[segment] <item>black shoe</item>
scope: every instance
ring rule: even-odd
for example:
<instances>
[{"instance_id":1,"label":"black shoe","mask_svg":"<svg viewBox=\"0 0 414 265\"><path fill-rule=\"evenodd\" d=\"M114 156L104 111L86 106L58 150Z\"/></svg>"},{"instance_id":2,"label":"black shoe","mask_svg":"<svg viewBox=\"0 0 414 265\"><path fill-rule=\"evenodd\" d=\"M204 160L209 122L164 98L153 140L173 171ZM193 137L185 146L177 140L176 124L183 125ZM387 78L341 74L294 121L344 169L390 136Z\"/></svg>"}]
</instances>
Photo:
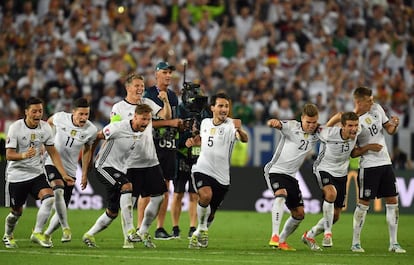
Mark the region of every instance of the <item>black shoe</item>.
<instances>
[{"instance_id":1,"label":"black shoe","mask_svg":"<svg viewBox=\"0 0 414 265\"><path fill-rule=\"evenodd\" d=\"M195 231L196 231L196 228L194 227L190 227L188 234L188 239L190 239Z\"/></svg>"},{"instance_id":2,"label":"black shoe","mask_svg":"<svg viewBox=\"0 0 414 265\"><path fill-rule=\"evenodd\" d=\"M172 239L172 236L166 232L166 230L162 227L158 228L157 227L157 231L156 229L154 239L161 240L168 240Z\"/></svg>"},{"instance_id":3,"label":"black shoe","mask_svg":"<svg viewBox=\"0 0 414 265\"><path fill-rule=\"evenodd\" d=\"M172 230L172 237L175 238L180 238L180 230L178 226L174 226Z\"/></svg>"}]
</instances>

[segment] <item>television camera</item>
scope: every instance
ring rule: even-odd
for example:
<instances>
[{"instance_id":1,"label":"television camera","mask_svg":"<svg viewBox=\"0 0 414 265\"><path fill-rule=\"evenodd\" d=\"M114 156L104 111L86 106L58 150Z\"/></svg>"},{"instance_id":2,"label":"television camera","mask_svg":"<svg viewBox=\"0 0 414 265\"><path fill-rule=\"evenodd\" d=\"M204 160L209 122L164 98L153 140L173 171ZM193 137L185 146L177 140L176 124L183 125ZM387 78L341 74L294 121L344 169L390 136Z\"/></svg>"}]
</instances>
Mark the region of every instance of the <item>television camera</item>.
<instances>
[{"instance_id":1,"label":"television camera","mask_svg":"<svg viewBox=\"0 0 414 265\"><path fill-rule=\"evenodd\" d=\"M193 131L193 134L197 134L199 129L200 124L202 119L210 116L208 108L208 97L202 95L200 88L200 84L196 84L191 82L185 82L186 67L186 63L184 63L184 79L182 91L182 104L183 108L180 109L180 117L184 122L184 131Z\"/></svg>"}]
</instances>

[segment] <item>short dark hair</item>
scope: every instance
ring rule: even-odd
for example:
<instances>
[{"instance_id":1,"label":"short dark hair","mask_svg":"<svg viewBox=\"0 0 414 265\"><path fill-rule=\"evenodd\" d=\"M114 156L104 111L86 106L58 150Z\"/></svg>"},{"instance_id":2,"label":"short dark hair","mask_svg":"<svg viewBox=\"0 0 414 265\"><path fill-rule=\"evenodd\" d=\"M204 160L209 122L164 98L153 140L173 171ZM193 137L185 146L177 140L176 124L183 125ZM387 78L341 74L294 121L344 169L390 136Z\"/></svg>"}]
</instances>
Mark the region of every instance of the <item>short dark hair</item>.
<instances>
[{"instance_id":1,"label":"short dark hair","mask_svg":"<svg viewBox=\"0 0 414 265\"><path fill-rule=\"evenodd\" d=\"M25 103L25 109L30 109L28 108L32 105L40 104L44 105L42 104L44 103L42 99L35 97L30 97Z\"/></svg>"},{"instance_id":2,"label":"short dark hair","mask_svg":"<svg viewBox=\"0 0 414 265\"><path fill-rule=\"evenodd\" d=\"M135 114L139 114L138 115L147 113L151 113L152 111L152 109L149 105L145 104L138 104L135 109Z\"/></svg>"},{"instance_id":3,"label":"short dark hair","mask_svg":"<svg viewBox=\"0 0 414 265\"><path fill-rule=\"evenodd\" d=\"M347 120L355 121L359 120L359 119L358 115L354 112L346 112L341 115L341 121L342 125L345 125Z\"/></svg>"},{"instance_id":4,"label":"short dark hair","mask_svg":"<svg viewBox=\"0 0 414 265\"><path fill-rule=\"evenodd\" d=\"M311 103L306 103L303 107L302 112L302 116L314 117L319 115L319 113L318 109L316 105Z\"/></svg>"},{"instance_id":5,"label":"short dark hair","mask_svg":"<svg viewBox=\"0 0 414 265\"><path fill-rule=\"evenodd\" d=\"M81 97L82 98L77 98L73 103L73 109L82 108L86 108L90 107L89 101L85 98Z\"/></svg>"},{"instance_id":6,"label":"short dark hair","mask_svg":"<svg viewBox=\"0 0 414 265\"><path fill-rule=\"evenodd\" d=\"M354 98L360 99L361 98L368 96L368 97L372 96L372 90L369 88L364 86L360 86L356 88L353 93Z\"/></svg>"},{"instance_id":7,"label":"short dark hair","mask_svg":"<svg viewBox=\"0 0 414 265\"><path fill-rule=\"evenodd\" d=\"M211 103L210 105L212 106L216 105L216 102L218 98L227 99L225 100L230 101L230 97L227 94L223 93L218 93L214 95L211 98Z\"/></svg>"}]
</instances>

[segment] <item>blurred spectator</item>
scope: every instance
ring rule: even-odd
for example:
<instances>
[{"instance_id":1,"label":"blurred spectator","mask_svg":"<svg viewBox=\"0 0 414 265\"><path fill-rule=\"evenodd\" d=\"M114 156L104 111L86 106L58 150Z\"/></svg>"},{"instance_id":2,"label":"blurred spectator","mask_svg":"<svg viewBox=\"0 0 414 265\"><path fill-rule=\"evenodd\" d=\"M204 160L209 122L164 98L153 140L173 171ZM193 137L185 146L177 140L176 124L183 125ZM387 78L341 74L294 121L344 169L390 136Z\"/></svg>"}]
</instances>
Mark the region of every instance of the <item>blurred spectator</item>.
<instances>
[{"instance_id":1,"label":"blurred spectator","mask_svg":"<svg viewBox=\"0 0 414 265\"><path fill-rule=\"evenodd\" d=\"M58 103L60 98L60 93L59 95L60 89L57 87L51 87L48 92L48 100L46 104L45 111L47 116L49 117L58 111L55 110Z\"/></svg>"},{"instance_id":2,"label":"blurred spectator","mask_svg":"<svg viewBox=\"0 0 414 265\"><path fill-rule=\"evenodd\" d=\"M200 82L202 92L208 96L219 90L225 91L232 97L234 105L243 104L240 91L247 91L257 118L252 124L262 124L270 116L280 115L281 102L289 102L286 113L291 114L289 108L296 115L305 101L319 102L327 106L322 113L324 118L336 110L352 110L352 90L358 85L367 85L373 89L379 103L390 112L401 113L403 126L414 128L413 94L414 90L414 69L413 65L414 37L413 5L408 5L408 1L340 1L336 0L322 1L232 1L184 0L160 1L95 1L63 1L55 0L17 1L7 0L0 3L0 93L7 93L15 102L28 82L31 87L30 95L43 97L50 115L54 112L56 104L70 101L70 97L83 95L91 98L93 108L98 106L105 86L116 85L116 96L123 97L125 91L122 85L122 77L129 71L137 71L146 77L146 86L155 83L152 71L159 61L168 61L177 66L173 88L179 96L183 80L182 62L188 60L187 81Z\"/></svg>"},{"instance_id":3,"label":"blurred spectator","mask_svg":"<svg viewBox=\"0 0 414 265\"><path fill-rule=\"evenodd\" d=\"M241 119L243 125L250 126L254 125L255 123L255 118L254 111L252 107L251 102L249 98L249 93L248 91L244 91L240 93L240 97L239 100L234 103L233 102L232 111L233 118L236 118Z\"/></svg>"},{"instance_id":4,"label":"blurred spectator","mask_svg":"<svg viewBox=\"0 0 414 265\"><path fill-rule=\"evenodd\" d=\"M400 170L413 169L413 164L411 160L409 159L408 158L407 154L400 149L399 148L398 146L394 146L393 152L392 155L392 162L395 169Z\"/></svg>"},{"instance_id":5,"label":"blurred spectator","mask_svg":"<svg viewBox=\"0 0 414 265\"><path fill-rule=\"evenodd\" d=\"M122 100L122 98L118 96L117 95L117 90L115 86L113 85L109 85L105 87L104 91L104 95L99 101L98 109L96 115L98 120L102 125L106 125L110 120L110 116L112 108L113 105L118 102Z\"/></svg>"},{"instance_id":6,"label":"blurred spectator","mask_svg":"<svg viewBox=\"0 0 414 265\"><path fill-rule=\"evenodd\" d=\"M3 119L16 120L20 118L20 110L18 105L15 101L11 96L10 93L0 91L0 119Z\"/></svg>"},{"instance_id":7,"label":"blurred spectator","mask_svg":"<svg viewBox=\"0 0 414 265\"><path fill-rule=\"evenodd\" d=\"M31 96L36 97L42 96L41 95L42 91L45 84L44 76L42 74L38 73L35 66L31 65L27 70L25 75L18 79L17 84L17 88L18 90L22 89L25 85L30 85L31 89L30 92Z\"/></svg>"},{"instance_id":8,"label":"blurred spectator","mask_svg":"<svg viewBox=\"0 0 414 265\"><path fill-rule=\"evenodd\" d=\"M31 93L32 88L30 84L29 83L24 85L18 89L18 95L16 99L17 100L15 100L19 107L19 118L24 118L26 105L27 100L32 96Z\"/></svg>"}]
</instances>

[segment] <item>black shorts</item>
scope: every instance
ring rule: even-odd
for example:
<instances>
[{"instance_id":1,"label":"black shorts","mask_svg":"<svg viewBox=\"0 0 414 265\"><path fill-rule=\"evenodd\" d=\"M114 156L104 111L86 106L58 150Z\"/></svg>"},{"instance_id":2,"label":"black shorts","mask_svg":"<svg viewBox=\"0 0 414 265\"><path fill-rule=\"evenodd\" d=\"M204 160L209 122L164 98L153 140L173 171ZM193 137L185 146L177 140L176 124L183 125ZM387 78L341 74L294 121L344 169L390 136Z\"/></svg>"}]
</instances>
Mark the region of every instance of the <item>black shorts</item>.
<instances>
[{"instance_id":1,"label":"black shorts","mask_svg":"<svg viewBox=\"0 0 414 265\"><path fill-rule=\"evenodd\" d=\"M188 192L191 193L196 193L196 192L192 183L191 172L191 166L193 165L189 165L184 159L179 159L178 161L177 174L176 178L173 180L174 188L174 193L184 193L186 190L186 185L188 182Z\"/></svg>"},{"instance_id":2,"label":"black shorts","mask_svg":"<svg viewBox=\"0 0 414 265\"><path fill-rule=\"evenodd\" d=\"M269 177L269 178L272 190L275 192L280 189L286 189L287 192L286 205L288 209L292 209L296 208L300 206L304 206L302 195L299 186L297 179L285 174L271 173L270 172Z\"/></svg>"},{"instance_id":3,"label":"black shorts","mask_svg":"<svg viewBox=\"0 0 414 265\"><path fill-rule=\"evenodd\" d=\"M192 176L193 180L193 183L197 183L196 184L194 188L197 189L207 186L211 187L212 191L212 197L210 203L211 213L215 213L222 203L230 187L229 185L224 185L220 184L217 180L205 174L198 172L194 172Z\"/></svg>"},{"instance_id":4,"label":"black shorts","mask_svg":"<svg viewBox=\"0 0 414 265\"><path fill-rule=\"evenodd\" d=\"M391 165L385 165L383 166L374 167L368 168L360 168L358 178L359 198L364 200L368 200L377 198L390 197L397 196L398 194L396 183L396 177Z\"/></svg>"},{"instance_id":5,"label":"black shorts","mask_svg":"<svg viewBox=\"0 0 414 265\"><path fill-rule=\"evenodd\" d=\"M70 202L71 198L74 186L75 185L69 186L67 185L65 181L63 181L63 178L55 166L51 165L46 165L45 168L47 176L47 178L49 182L60 179L64 182L64 200L67 207Z\"/></svg>"},{"instance_id":6,"label":"black shorts","mask_svg":"<svg viewBox=\"0 0 414 265\"><path fill-rule=\"evenodd\" d=\"M26 202L27 198L29 194L36 200L41 199L37 197L40 191L41 190L47 188L51 189L46 179L45 173L34 178L26 181L13 183L7 182L6 184L8 187L8 197L6 194L6 207L18 208L23 206Z\"/></svg>"},{"instance_id":7,"label":"black shorts","mask_svg":"<svg viewBox=\"0 0 414 265\"><path fill-rule=\"evenodd\" d=\"M158 149L157 152L158 159L162 170L163 178L166 180L172 180L175 178L176 170L176 150L168 150Z\"/></svg>"},{"instance_id":8,"label":"black shorts","mask_svg":"<svg viewBox=\"0 0 414 265\"><path fill-rule=\"evenodd\" d=\"M314 174L318 182L320 188L322 189L324 186L329 185L333 185L335 188L337 192L336 200L334 202L334 207L337 208L341 208L345 207L345 203L344 205L346 194L346 188L347 176L339 177L335 177L325 171L319 171L318 174Z\"/></svg>"},{"instance_id":9,"label":"black shorts","mask_svg":"<svg viewBox=\"0 0 414 265\"><path fill-rule=\"evenodd\" d=\"M95 173L97 178L101 183L105 185L107 196L107 207L111 212L116 213L118 212L120 207L120 203L121 187L125 184L129 182L125 174L113 168L109 167L105 167L103 168L95 168Z\"/></svg>"},{"instance_id":10,"label":"black shorts","mask_svg":"<svg viewBox=\"0 0 414 265\"><path fill-rule=\"evenodd\" d=\"M142 197L155 196L164 194L167 190L167 187L162 175L160 164L155 166L146 168L131 168L127 170L127 176L128 180L132 183L133 187L133 196L137 198L140 194Z\"/></svg>"}]
</instances>

